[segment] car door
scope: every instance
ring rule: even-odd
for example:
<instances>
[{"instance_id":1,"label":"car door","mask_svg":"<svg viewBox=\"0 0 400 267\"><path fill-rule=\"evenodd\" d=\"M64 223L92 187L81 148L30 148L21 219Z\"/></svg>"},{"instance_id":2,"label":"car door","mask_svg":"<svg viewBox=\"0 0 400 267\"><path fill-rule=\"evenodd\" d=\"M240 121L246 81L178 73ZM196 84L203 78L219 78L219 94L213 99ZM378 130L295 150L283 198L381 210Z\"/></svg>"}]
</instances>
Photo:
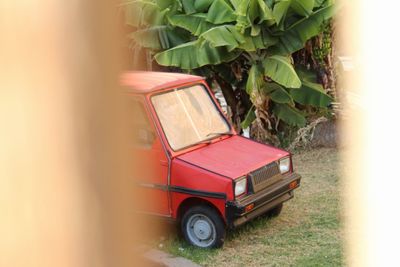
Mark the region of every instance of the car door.
<instances>
[{"instance_id":1,"label":"car door","mask_svg":"<svg viewBox=\"0 0 400 267\"><path fill-rule=\"evenodd\" d=\"M138 186L139 199L143 201L138 205L139 211L164 216L170 216L170 209L168 189L168 159L165 151L148 110L143 99L138 97L133 97L130 103L133 115L131 120L133 124L134 167L135 179Z\"/></svg>"}]
</instances>

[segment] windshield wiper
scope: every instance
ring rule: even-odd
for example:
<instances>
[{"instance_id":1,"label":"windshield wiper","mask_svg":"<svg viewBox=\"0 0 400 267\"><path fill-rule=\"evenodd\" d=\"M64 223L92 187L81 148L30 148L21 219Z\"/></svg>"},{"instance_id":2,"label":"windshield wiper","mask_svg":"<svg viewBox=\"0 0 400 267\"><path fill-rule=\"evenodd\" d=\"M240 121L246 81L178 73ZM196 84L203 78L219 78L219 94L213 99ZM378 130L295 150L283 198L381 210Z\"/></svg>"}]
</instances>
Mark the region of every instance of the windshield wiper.
<instances>
[{"instance_id":1,"label":"windshield wiper","mask_svg":"<svg viewBox=\"0 0 400 267\"><path fill-rule=\"evenodd\" d=\"M204 141L197 142L196 145L201 144L207 144L208 145L212 143L212 140L202 140Z\"/></svg>"},{"instance_id":2,"label":"windshield wiper","mask_svg":"<svg viewBox=\"0 0 400 267\"><path fill-rule=\"evenodd\" d=\"M233 133L229 132L222 133L218 132L214 132L216 133L210 133L205 136L208 137L212 135L230 135L230 136L234 135ZM201 144L206 144L208 145L212 143L212 139L206 139L208 140L204 140L196 143L196 145Z\"/></svg>"},{"instance_id":3,"label":"windshield wiper","mask_svg":"<svg viewBox=\"0 0 400 267\"><path fill-rule=\"evenodd\" d=\"M231 135L229 136L235 135L231 132L212 132L214 133L210 133L205 136L208 137L212 135Z\"/></svg>"}]
</instances>

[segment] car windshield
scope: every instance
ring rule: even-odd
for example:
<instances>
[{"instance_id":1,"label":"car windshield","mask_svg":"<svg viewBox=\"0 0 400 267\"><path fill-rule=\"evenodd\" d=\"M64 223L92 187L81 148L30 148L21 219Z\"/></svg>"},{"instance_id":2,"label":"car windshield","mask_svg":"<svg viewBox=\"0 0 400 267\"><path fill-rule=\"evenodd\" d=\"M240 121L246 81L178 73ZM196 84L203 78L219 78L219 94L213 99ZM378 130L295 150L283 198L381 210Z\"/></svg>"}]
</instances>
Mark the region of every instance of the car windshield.
<instances>
[{"instance_id":1,"label":"car windshield","mask_svg":"<svg viewBox=\"0 0 400 267\"><path fill-rule=\"evenodd\" d=\"M171 147L175 151L198 143L212 138L221 134L230 133L230 128L227 122L220 112L206 89L203 85L196 85L184 88L177 89L153 96L151 100L167 139Z\"/></svg>"}]
</instances>

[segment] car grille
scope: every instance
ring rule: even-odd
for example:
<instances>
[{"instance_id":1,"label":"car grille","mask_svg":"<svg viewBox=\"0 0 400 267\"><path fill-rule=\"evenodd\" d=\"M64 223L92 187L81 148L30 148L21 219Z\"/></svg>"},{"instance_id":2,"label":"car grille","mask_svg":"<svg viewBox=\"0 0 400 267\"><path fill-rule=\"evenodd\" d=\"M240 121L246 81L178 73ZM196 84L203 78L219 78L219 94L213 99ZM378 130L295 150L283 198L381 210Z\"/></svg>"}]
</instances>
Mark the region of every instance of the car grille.
<instances>
[{"instance_id":1,"label":"car grille","mask_svg":"<svg viewBox=\"0 0 400 267\"><path fill-rule=\"evenodd\" d=\"M277 163L273 162L260 168L250 173L249 176L251 180L253 187L254 192L256 192L278 181L283 177L280 173L279 167Z\"/></svg>"}]
</instances>

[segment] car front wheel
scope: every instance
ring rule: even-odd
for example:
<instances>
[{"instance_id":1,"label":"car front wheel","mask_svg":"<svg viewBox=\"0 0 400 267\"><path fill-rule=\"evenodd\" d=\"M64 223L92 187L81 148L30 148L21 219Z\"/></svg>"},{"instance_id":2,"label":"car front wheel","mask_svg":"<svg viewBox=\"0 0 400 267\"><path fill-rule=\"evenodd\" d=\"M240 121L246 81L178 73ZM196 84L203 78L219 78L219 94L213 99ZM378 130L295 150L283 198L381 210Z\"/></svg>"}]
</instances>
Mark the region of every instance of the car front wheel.
<instances>
[{"instance_id":1,"label":"car front wheel","mask_svg":"<svg viewBox=\"0 0 400 267\"><path fill-rule=\"evenodd\" d=\"M181 226L181 230L187 242L195 246L203 248L217 248L222 246L224 242L225 234L225 227L222 219L216 211L210 207L206 206L194 206L186 211L182 219Z\"/></svg>"}]
</instances>

